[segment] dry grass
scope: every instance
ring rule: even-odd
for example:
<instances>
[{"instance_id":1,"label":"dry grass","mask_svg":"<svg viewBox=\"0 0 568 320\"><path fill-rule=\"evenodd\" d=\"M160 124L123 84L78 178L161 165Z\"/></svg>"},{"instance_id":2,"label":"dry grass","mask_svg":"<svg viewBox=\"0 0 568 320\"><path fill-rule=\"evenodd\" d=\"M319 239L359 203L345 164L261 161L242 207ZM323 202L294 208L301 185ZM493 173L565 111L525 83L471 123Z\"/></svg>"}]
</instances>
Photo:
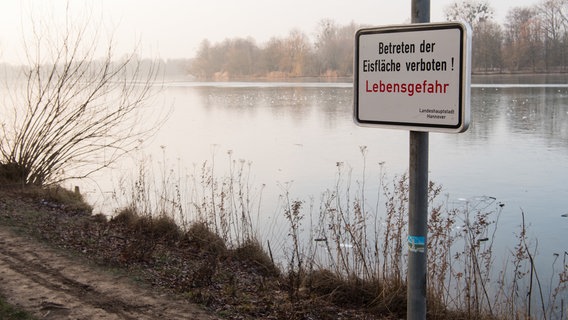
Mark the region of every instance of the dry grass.
<instances>
[{"instance_id":1,"label":"dry grass","mask_svg":"<svg viewBox=\"0 0 568 320\"><path fill-rule=\"evenodd\" d=\"M238 247L232 251L232 256L236 259L246 262L250 262L253 266L257 268L258 272L266 276L279 276L281 272L267 252L264 249L260 243L256 240L251 239Z\"/></svg>"},{"instance_id":2,"label":"dry grass","mask_svg":"<svg viewBox=\"0 0 568 320\"><path fill-rule=\"evenodd\" d=\"M210 253L219 256L226 254L227 250L225 242L221 237L215 233L204 223L199 222L194 224L188 229L187 234L189 241L197 247L200 251Z\"/></svg>"},{"instance_id":3,"label":"dry grass","mask_svg":"<svg viewBox=\"0 0 568 320\"><path fill-rule=\"evenodd\" d=\"M113 244L121 251L115 264L148 264L163 260L169 271L160 270L161 281L189 292L192 298L213 308L223 303L234 304L274 289L287 293L279 303L296 305L298 314L307 315L310 311L301 307L305 303L331 303L338 308L357 308L358 312L379 314L385 317L402 318L406 316L406 286L407 252L406 229L408 213L408 179L406 175L395 176L389 182L381 172L379 202L374 206L368 204L364 181L356 181L356 187L351 187L353 171L339 162L337 166L337 185L323 193L318 207L312 202L291 198L284 188L281 215L289 222L285 267L280 269L255 233L252 209L257 207L249 193L253 189L247 181L244 161L231 161L229 176L217 177L213 166L203 165L191 176L194 182L187 184L169 175L156 182L142 170L131 191L128 204L109 222L123 231L123 238ZM512 256L507 259L502 272L496 272L493 244L503 204L491 197L480 197L466 203L454 204L447 199L441 199L442 187L431 182L429 187L428 282L428 319L503 319L536 317L557 318L565 316L565 297L568 281L567 255L558 255L549 292L544 292L534 262L536 251L527 237L527 225L520 224L519 241ZM251 274L245 277L241 273L224 269L226 265L245 267ZM263 312L282 315L271 302L265 301ZM212 296L211 286L222 286L221 297ZM250 314L258 315L258 307L240 306ZM185 258L184 263L173 257L179 254ZM238 288L248 287L246 295ZM365 148L360 150L365 160ZM156 186L167 189L154 190Z\"/></svg>"},{"instance_id":4,"label":"dry grass","mask_svg":"<svg viewBox=\"0 0 568 320\"><path fill-rule=\"evenodd\" d=\"M406 313L407 227L408 223L408 176L404 174L388 180L380 163L379 193L371 197L366 194L366 147L361 147L363 167L360 179L354 179L353 169L342 163L337 163L337 184L321 194L319 207L311 200L291 199L288 187L282 186L283 193L280 198L282 218L287 222L288 240L281 246L286 260L275 262L284 266L283 271L277 269L255 231L252 209L256 206L250 193L252 189L247 178L250 168L244 161L233 161L229 152L229 174L218 178L214 161L205 163L189 176L191 189L184 192L178 179L170 177L151 184L147 174L141 174L135 185L134 203L145 208L154 207L153 212L168 212L168 206L180 215L170 214L180 224L216 235L217 240L209 239L208 243L224 242L227 250L264 270L271 270L267 275L284 274L282 281L289 300L296 303L309 296L324 299L340 306L352 305L395 317L404 317ZM547 297L535 295L540 285L536 279L538 275L532 262L534 254L523 231L519 232L520 243L515 254L508 260L513 269L499 274L495 270L494 241L500 215L504 205L492 197L478 197L466 203L455 204L442 197L442 187L431 182L429 186L428 283L428 312L431 319L466 318L473 319L508 318L514 309L516 316L540 315L553 316L562 315L564 302L561 298L566 291L566 262L555 277L558 282ZM156 192L153 198L148 188L150 184L169 188ZM379 199L374 206L366 202L371 198ZM533 296L523 300L516 298L528 293ZM151 198L159 199L154 206L148 204ZM198 224L184 222L191 216ZM544 306L544 301L549 301L552 305Z\"/></svg>"},{"instance_id":5,"label":"dry grass","mask_svg":"<svg viewBox=\"0 0 568 320\"><path fill-rule=\"evenodd\" d=\"M61 209L78 214L91 214L93 210L92 206L87 203L81 193L77 191L72 191L57 185L53 185L41 187L31 185L31 186L12 185L7 189L14 190L18 190L19 193L35 199L48 207Z\"/></svg>"},{"instance_id":6,"label":"dry grass","mask_svg":"<svg viewBox=\"0 0 568 320\"><path fill-rule=\"evenodd\" d=\"M382 290L380 284L364 281L358 277L352 276L345 279L335 274L329 270L323 269L314 271L307 275L305 281L305 285L312 293L322 297L331 301L335 304L343 306L351 306L366 307L375 306L380 302L376 300L378 295Z\"/></svg>"},{"instance_id":7,"label":"dry grass","mask_svg":"<svg viewBox=\"0 0 568 320\"><path fill-rule=\"evenodd\" d=\"M405 303L407 261L408 179L406 175L396 176L390 181L386 181L381 169L379 198L384 200L373 209L365 201L365 164L363 164L362 180L355 180L356 187L352 187L353 171L342 163L337 163L337 184L323 194L318 212L314 213L294 204L303 203L302 199L288 199L282 210L290 225L289 264L293 270L294 283L314 284L315 292L339 304L342 299L348 304L354 304L349 297L366 297L373 291L374 297L369 306L389 312L395 317L405 317ZM546 292L534 263L537 249L528 239L524 217L517 234L519 243L510 255L494 256L494 243L500 216L505 205L493 197L477 197L463 203L452 203L447 199L441 199L442 187L431 182L429 186L428 263L428 317L432 319L462 319L561 318L566 315L566 301L560 296L567 293L568 267L566 253L549 282L550 291ZM315 244L301 243L296 231L311 225L310 233ZM496 261L510 267L499 272ZM360 148L365 163L366 148ZM369 285L380 290L371 291L367 289ZM555 262L561 261L559 253Z\"/></svg>"},{"instance_id":8,"label":"dry grass","mask_svg":"<svg viewBox=\"0 0 568 320\"><path fill-rule=\"evenodd\" d=\"M0 186L6 187L7 186L15 187L18 186L24 186L26 183L26 178L30 171L23 168L15 162L0 162Z\"/></svg>"}]
</instances>

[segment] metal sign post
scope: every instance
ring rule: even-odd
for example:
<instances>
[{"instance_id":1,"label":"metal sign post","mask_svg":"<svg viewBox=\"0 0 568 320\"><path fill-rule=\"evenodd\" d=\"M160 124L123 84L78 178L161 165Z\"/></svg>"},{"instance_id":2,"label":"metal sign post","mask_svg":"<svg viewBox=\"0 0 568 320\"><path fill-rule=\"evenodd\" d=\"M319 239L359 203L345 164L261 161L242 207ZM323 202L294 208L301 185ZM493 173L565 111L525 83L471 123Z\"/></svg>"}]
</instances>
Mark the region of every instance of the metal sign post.
<instances>
[{"instance_id":1,"label":"metal sign post","mask_svg":"<svg viewBox=\"0 0 568 320\"><path fill-rule=\"evenodd\" d=\"M428 193L428 168L429 146L429 132L424 132L410 131L409 143L410 147L409 170L409 214L408 241L409 245L408 256L407 287L407 319L426 319L427 263L427 249Z\"/></svg>"},{"instance_id":2,"label":"metal sign post","mask_svg":"<svg viewBox=\"0 0 568 320\"><path fill-rule=\"evenodd\" d=\"M423 250L412 250L409 246L408 259L407 288L407 320L426 320L427 266L427 242L428 200L429 132L410 131L409 140L409 225L408 242L421 242ZM423 23L430 22L430 0L412 0L411 11L411 23Z\"/></svg>"},{"instance_id":3,"label":"metal sign post","mask_svg":"<svg viewBox=\"0 0 568 320\"><path fill-rule=\"evenodd\" d=\"M407 305L407 319L416 320L426 319L427 267L429 131L459 133L467 130L470 119L470 108L469 99L470 89L471 31L468 25L461 23L430 23L430 0L412 0L411 11L412 24L361 29L356 33L354 79L354 120L359 125L409 130L409 217L408 240Z\"/></svg>"}]
</instances>

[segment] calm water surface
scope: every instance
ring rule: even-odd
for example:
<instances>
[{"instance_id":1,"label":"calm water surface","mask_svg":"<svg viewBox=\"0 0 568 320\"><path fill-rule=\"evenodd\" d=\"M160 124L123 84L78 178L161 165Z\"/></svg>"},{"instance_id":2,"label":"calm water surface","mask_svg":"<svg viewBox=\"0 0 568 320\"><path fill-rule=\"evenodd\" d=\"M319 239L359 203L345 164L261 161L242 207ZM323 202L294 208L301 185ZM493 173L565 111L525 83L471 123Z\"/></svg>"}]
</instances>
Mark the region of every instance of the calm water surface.
<instances>
[{"instance_id":1,"label":"calm water surface","mask_svg":"<svg viewBox=\"0 0 568 320\"><path fill-rule=\"evenodd\" d=\"M369 189L369 203L374 203L379 171L382 167L390 176L404 174L408 168L408 131L356 127L352 120L352 88L350 83L171 83L159 96L174 108L172 116L144 152L161 161L187 167L214 159L223 174L223 163L229 163L227 152L231 149L231 159L243 159L251 163L251 183L256 186L265 185L262 198L262 214L268 217L278 211L278 196L283 193L283 185L287 185L291 198L318 199L322 192L333 187L336 181L338 161L353 169L353 181L362 181L363 163L360 146L367 146L365 182ZM497 239L505 249L515 243L514 233L521 221L521 211L525 212L530 228L530 236L538 238L539 254L545 258L567 250L568 218L560 216L568 212L568 86L565 77L492 77L474 77L472 92L472 124L467 132L460 134L430 133L430 179L442 185L450 202L472 201L479 196L490 196L505 204Z\"/></svg>"}]
</instances>

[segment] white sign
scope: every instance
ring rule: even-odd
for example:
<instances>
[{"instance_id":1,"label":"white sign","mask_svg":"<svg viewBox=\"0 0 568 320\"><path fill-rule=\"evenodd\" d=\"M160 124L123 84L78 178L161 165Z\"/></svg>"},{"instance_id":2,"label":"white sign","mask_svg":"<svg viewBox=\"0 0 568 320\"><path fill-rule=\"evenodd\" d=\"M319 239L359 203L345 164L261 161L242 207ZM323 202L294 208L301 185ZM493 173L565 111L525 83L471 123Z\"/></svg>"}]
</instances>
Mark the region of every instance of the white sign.
<instances>
[{"instance_id":1,"label":"white sign","mask_svg":"<svg viewBox=\"0 0 568 320\"><path fill-rule=\"evenodd\" d=\"M359 30L356 34L354 78L355 99L354 104L354 116L356 124L418 131L463 132L468 129L470 114L470 93L471 29L464 23L442 23L415 24L364 29Z\"/></svg>"}]
</instances>

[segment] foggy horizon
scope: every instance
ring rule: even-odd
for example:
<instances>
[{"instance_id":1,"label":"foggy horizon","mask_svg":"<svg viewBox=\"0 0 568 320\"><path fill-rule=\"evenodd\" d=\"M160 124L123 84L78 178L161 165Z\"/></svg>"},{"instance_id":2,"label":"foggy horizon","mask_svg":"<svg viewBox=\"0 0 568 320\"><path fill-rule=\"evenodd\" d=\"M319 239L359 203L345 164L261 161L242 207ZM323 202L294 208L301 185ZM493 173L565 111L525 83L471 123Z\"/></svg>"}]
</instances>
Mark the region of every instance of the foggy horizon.
<instances>
[{"instance_id":1,"label":"foggy horizon","mask_svg":"<svg viewBox=\"0 0 568 320\"><path fill-rule=\"evenodd\" d=\"M206 39L212 43L234 38L253 38L259 46L274 37L285 37L293 30L298 30L312 37L320 20L329 19L341 25L346 25L352 22L361 25L381 25L410 23L410 1L401 4L384 1L360 1L348 4L342 1L313 1L308 3L297 0L274 2L251 0L237 2L228 0L202 3L192 1L170 0L160 2L123 0L119 1L102 1L95 4L86 0L69 2L68 10L71 20L88 19L101 29L104 36L113 35L117 57L137 49L141 58L160 59L189 59L194 57L202 41ZM29 37L31 32L30 21L41 19L54 20L64 26L66 14L66 2L5 0L0 3L0 24L3 31L0 35L0 63L7 63L16 65L25 63L25 57L22 53L24 37ZM444 21L443 9L455 1L431 1L431 22ZM510 6L506 1L494 1L489 3L495 11L494 16L497 22L501 24ZM524 6L536 4L538 0L522 0L514 6Z\"/></svg>"}]
</instances>

